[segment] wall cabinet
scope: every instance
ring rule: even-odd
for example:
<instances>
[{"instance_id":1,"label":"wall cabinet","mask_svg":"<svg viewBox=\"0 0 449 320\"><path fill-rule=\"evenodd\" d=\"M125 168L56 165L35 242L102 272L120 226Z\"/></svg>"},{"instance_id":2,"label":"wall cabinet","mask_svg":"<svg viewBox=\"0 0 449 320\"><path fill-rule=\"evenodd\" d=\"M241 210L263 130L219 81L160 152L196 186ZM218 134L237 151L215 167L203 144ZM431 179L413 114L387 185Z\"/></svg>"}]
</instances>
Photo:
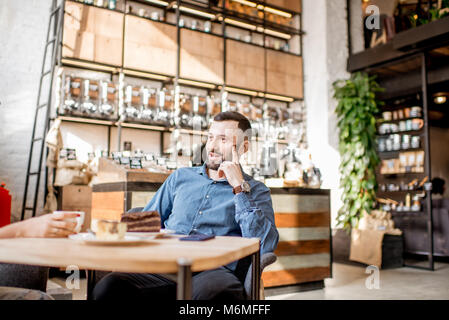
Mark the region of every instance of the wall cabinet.
<instances>
[{"instance_id":1,"label":"wall cabinet","mask_svg":"<svg viewBox=\"0 0 449 320\"><path fill-rule=\"evenodd\" d=\"M263 48L247 44L232 40L227 40L226 43L226 84L230 86L240 87L254 90L265 91L265 75L264 54L264 50Z\"/></svg>"},{"instance_id":2,"label":"wall cabinet","mask_svg":"<svg viewBox=\"0 0 449 320\"><path fill-rule=\"evenodd\" d=\"M223 84L223 68L224 52L223 39L219 37L186 29L181 29L181 36L180 61L180 74L181 78L191 79L219 84Z\"/></svg>"},{"instance_id":3,"label":"wall cabinet","mask_svg":"<svg viewBox=\"0 0 449 320\"><path fill-rule=\"evenodd\" d=\"M134 69L174 76L176 75L177 45L176 27L171 25L160 23L134 16L126 15L125 18L124 58L124 68Z\"/></svg>"},{"instance_id":4,"label":"wall cabinet","mask_svg":"<svg viewBox=\"0 0 449 320\"><path fill-rule=\"evenodd\" d=\"M122 62L123 21L123 14L116 12L72 2L66 2L64 18L62 57L67 58L73 58L117 66L120 66Z\"/></svg>"}]
</instances>

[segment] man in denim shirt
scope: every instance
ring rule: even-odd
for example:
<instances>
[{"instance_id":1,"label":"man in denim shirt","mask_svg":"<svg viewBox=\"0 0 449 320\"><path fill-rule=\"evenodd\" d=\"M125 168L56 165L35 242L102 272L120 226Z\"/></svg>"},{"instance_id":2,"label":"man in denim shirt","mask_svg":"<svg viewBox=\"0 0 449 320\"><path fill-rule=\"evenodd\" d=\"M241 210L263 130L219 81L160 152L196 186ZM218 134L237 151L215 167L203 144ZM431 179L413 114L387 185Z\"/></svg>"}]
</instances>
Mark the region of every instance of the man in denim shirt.
<instances>
[{"instance_id":1,"label":"man in denim shirt","mask_svg":"<svg viewBox=\"0 0 449 320\"><path fill-rule=\"evenodd\" d=\"M242 171L239 161L240 156L249 150L250 123L246 117L236 112L223 112L215 116L210 128L206 146L207 158L203 167L180 168L169 176L149 203L145 206L144 211L156 210L160 213L163 226L182 234L192 234L197 233L227 236L258 237L261 241L261 253L274 251L277 245L279 236L274 223L274 215L269 189L262 183L253 179ZM94 290L94 299L113 299L132 298L159 299L166 295L174 298L176 293L176 283L161 275L112 273L101 280ZM249 266L248 258L217 269L194 273L192 281L193 298L202 300L221 299L244 299L245 295L242 282Z\"/></svg>"}]
</instances>

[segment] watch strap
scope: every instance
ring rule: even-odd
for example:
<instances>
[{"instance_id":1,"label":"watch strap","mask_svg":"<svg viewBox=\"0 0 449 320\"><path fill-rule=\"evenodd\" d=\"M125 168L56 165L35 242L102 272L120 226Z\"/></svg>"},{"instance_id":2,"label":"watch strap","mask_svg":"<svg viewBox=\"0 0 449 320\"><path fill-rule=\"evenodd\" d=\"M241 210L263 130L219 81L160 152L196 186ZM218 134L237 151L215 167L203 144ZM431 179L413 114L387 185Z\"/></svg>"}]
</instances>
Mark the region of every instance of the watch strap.
<instances>
[{"instance_id":1,"label":"watch strap","mask_svg":"<svg viewBox=\"0 0 449 320\"><path fill-rule=\"evenodd\" d=\"M238 186L237 186L233 188L233 192L234 194L238 194L238 193L242 192L242 186L240 185Z\"/></svg>"}]
</instances>

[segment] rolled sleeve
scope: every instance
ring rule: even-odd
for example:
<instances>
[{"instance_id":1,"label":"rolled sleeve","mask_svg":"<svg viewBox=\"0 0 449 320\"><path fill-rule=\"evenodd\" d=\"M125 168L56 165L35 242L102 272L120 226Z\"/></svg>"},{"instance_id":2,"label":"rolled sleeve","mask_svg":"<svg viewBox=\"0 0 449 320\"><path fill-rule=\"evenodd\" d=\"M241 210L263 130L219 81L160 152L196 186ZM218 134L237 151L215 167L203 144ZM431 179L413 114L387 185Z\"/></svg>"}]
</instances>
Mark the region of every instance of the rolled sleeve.
<instances>
[{"instance_id":1,"label":"rolled sleeve","mask_svg":"<svg viewBox=\"0 0 449 320\"><path fill-rule=\"evenodd\" d=\"M243 192L239 192L241 193L236 194L234 198L235 203L236 207L236 214L240 214L248 211L256 207L256 204L249 194Z\"/></svg>"},{"instance_id":2,"label":"rolled sleeve","mask_svg":"<svg viewBox=\"0 0 449 320\"><path fill-rule=\"evenodd\" d=\"M261 253L272 252L276 249L279 237L274 221L274 212L272 206L271 196L268 188L262 186L265 188L257 188L249 194L241 192L234 196L235 209L235 218L241 229L243 237L258 237L261 241Z\"/></svg>"}]
</instances>

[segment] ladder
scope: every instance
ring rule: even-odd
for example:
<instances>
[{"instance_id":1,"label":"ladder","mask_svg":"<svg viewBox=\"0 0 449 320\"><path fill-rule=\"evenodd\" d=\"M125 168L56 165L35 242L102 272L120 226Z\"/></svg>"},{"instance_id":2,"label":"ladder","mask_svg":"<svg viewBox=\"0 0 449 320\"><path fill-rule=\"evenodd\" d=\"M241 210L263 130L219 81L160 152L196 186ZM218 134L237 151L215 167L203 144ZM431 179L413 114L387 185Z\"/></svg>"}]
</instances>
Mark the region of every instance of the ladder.
<instances>
[{"instance_id":1,"label":"ladder","mask_svg":"<svg viewBox=\"0 0 449 320\"><path fill-rule=\"evenodd\" d=\"M45 138L47 134L50 122L50 115L53 81L57 62L58 64L60 53L60 44L62 41L62 29L64 1L52 0L49 19L45 46L37 99L28 161L27 168L25 185L21 215L21 220L25 220L25 212L30 211L33 218L36 214L42 169L42 165L45 146ZM34 196L32 199L32 206L28 206L29 189L30 185L35 185ZM47 97L47 101L41 103L41 97ZM37 133L37 128L43 129L41 134ZM32 184L30 181L31 177L36 177ZM44 88L48 88L47 94L44 92ZM48 86L44 86L45 80ZM35 158L32 154L37 153Z\"/></svg>"}]
</instances>

